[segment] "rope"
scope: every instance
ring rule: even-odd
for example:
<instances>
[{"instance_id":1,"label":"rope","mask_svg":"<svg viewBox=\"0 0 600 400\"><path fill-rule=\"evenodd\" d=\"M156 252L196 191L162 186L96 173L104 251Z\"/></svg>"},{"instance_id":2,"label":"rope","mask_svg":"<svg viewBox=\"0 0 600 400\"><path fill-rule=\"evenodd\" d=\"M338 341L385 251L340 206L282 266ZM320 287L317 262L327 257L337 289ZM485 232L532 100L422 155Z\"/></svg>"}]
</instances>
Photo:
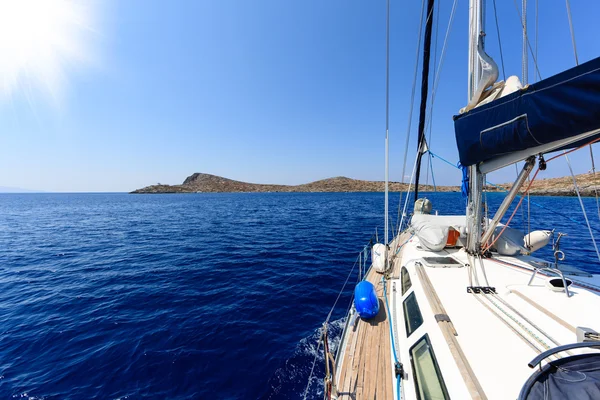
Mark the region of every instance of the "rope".
<instances>
[{"instance_id":1,"label":"rope","mask_svg":"<svg viewBox=\"0 0 600 400\"><path fill-rule=\"evenodd\" d=\"M395 255L397 255L403 246L407 244L412 238L414 236L414 232L403 244L399 246L395 252L394 256Z\"/></svg>"},{"instance_id":2,"label":"rope","mask_svg":"<svg viewBox=\"0 0 600 400\"><path fill-rule=\"evenodd\" d=\"M493 311L491 307L487 304L477 295L473 297L478 301L491 313L495 316L510 329L536 352L541 353L541 352L533 343L514 327L505 319L501 317L498 313Z\"/></svg>"},{"instance_id":3,"label":"rope","mask_svg":"<svg viewBox=\"0 0 600 400\"><path fill-rule=\"evenodd\" d=\"M505 82L506 80L505 69L502 48L500 33L498 20L496 6L496 0L493 0L493 4L495 20L496 28L497 32L498 42L500 54L502 68L503 78Z\"/></svg>"},{"instance_id":4,"label":"rope","mask_svg":"<svg viewBox=\"0 0 600 400\"><path fill-rule=\"evenodd\" d=\"M507 307L510 310L536 330L543 335L557 346L560 346L560 343L534 323L506 301L496 294L491 294L490 296L494 297Z\"/></svg>"},{"instance_id":5,"label":"rope","mask_svg":"<svg viewBox=\"0 0 600 400\"><path fill-rule=\"evenodd\" d=\"M528 328L516 318L509 313L500 306L495 302L494 302L490 296L484 294L483 296L499 310L533 338L535 340L543 346L546 350L550 350L550 346L541 338Z\"/></svg>"}]
</instances>

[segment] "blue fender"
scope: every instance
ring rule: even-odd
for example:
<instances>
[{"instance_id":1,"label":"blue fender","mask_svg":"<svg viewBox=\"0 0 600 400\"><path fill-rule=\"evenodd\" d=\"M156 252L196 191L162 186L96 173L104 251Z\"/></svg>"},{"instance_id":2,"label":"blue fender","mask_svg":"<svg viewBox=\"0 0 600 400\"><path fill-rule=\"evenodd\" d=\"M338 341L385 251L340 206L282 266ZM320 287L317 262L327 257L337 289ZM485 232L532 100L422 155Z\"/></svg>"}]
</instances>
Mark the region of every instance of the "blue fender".
<instances>
[{"instance_id":1,"label":"blue fender","mask_svg":"<svg viewBox=\"0 0 600 400\"><path fill-rule=\"evenodd\" d=\"M367 281L362 281L355 286L354 301L355 309L356 309L360 317L364 319L369 319L377 315L379 311L379 301L373 284Z\"/></svg>"}]
</instances>

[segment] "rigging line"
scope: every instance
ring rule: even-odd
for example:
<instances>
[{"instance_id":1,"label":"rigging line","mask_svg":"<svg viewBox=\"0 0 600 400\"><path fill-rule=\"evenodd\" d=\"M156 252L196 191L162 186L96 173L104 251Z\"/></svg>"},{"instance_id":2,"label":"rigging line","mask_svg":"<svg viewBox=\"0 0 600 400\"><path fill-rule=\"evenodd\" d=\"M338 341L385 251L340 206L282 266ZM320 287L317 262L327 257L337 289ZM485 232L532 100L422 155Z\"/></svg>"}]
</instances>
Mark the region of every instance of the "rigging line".
<instances>
[{"instance_id":1,"label":"rigging line","mask_svg":"<svg viewBox=\"0 0 600 400\"><path fill-rule=\"evenodd\" d=\"M432 161L432 157L429 157L429 161L431 172L432 181L434 189L434 192L437 192L437 185L436 185L434 173ZM430 152L429 155L431 154Z\"/></svg>"},{"instance_id":2,"label":"rigging line","mask_svg":"<svg viewBox=\"0 0 600 400\"><path fill-rule=\"evenodd\" d=\"M434 60L434 75L433 86L431 94L431 102L427 116L425 121L424 130L429 129L429 140L426 142L428 150L431 144L433 113L437 89L443 68L450 31L452 30L454 18L457 6L457 0L454 0L445 35L439 62L437 68ZM429 164L431 164L432 174L432 180L436 180L433 176L433 170L431 157L432 153L428 153L429 163L427 166L427 179L426 183L428 184L428 178ZM418 192L418 172L417 176L415 199ZM436 50L437 48L437 32L436 34ZM434 57L437 58L437 51ZM418 171L420 170L420 161L419 166ZM416 156L419 160L419 155ZM438 30L436 27L436 33Z\"/></svg>"},{"instance_id":3,"label":"rigging line","mask_svg":"<svg viewBox=\"0 0 600 400\"><path fill-rule=\"evenodd\" d=\"M530 248L531 230L531 207L530 194L529 192L525 193L522 197L526 195L527 197L527 226L526 247ZM530 177L528 174L527 179L528 185L530 182ZM522 215L523 217L524 210L523 208L522 211ZM523 225L525 224L523 220Z\"/></svg>"},{"instance_id":4,"label":"rigging line","mask_svg":"<svg viewBox=\"0 0 600 400\"><path fill-rule=\"evenodd\" d=\"M570 2L569 0L566 0L566 5L571 36L574 53L576 64L577 65L579 65L578 59L578 55L576 46L576 42L575 37L573 24L571 11Z\"/></svg>"},{"instance_id":5,"label":"rigging line","mask_svg":"<svg viewBox=\"0 0 600 400\"><path fill-rule=\"evenodd\" d=\"M485 248L483 252L487 252L496 242L502 235L506 229L509 225L523 201L523 199L526 197L522 196L521 197L517 205L513 211L511 215L502 229L498 235L495 235L495 239L487 246ZM525 191L525 193L529 192L530 189L538 174L540 170L539 166L534 175Z\"/></svg>"},{"instance_id":6,"label":"rigging line","mask_svg":"<svg viewBox=\"0 0 600 400\"><path fill-rule=\"evenodd\" d=\"M525 223L524 208L522 208L521 211L521 223L524 228ZM516 175L518 179L519 174L518 167L517 163L513 164L515 165Z\"/></svg>"},{"instance_id":7,"label":"rigging line","mask_svg":"<svg viewBox=\"0 0 600 400\"><path fill-rule=\"evenodd\" d=\"M535 0L535 57L537 60L538 54L538 29L539 23L538 25L539 19L539 14L538 12L539 8L538 4L538 0ZM538 82L541 78L537 72L537 69L536 71L537 80Z\"/></svg>"},{"instance_id":8,"label":"rigging line","mask_svg":"<svg viewBox=\"0 0 600 400\"><path fill-rule=\"evenodd\" d=\"M389 78L390 40L390 0L387 0L386 27L386 122L385 145L385 200L384 223L385 230L384 239L384 244L388 246L389 224L389 213L388 209L389 187L389 116ZM386 251L386 258L389 268L389 262Z\"/></svg>"},{"instance_id":9,"label":"rigging line","mask_svg":"<svg viewBox=\"0 0 600 400\"><path fill-rule=\"evenodd\" d=\"M406 142L405 147L402 174L402 183L405 183L406 161L407 163L408 152L410 139L410 135L414 105L415 93L418 74L419 56L419 52L421 45L422 36L423 30L423 19L425 7L425 0L422 0L421 10L421 14L418 39L416 51L414 72L412 89L411 93L411 97L408 120L408 124L406 136ZM400 209L400 202L399 204L399 211Z\"/></svg>"},{"instance_id":10,"label":"rigging line","mask_svg":"<svg viewBox=\"0 0 600 400\"><path fill-rule=\"evenodd\" d=\"M432 18L434 7L434 0L428 0L427 7L427 14L428 16L425 30L423 50L423 56L420 101L419 113L418 132L417 152L416 156L417 160L417 164L415 178L415 202L418 198L418 194L422 157L424 151L425 137L425 122L427 115L427 106L429 79L430 57L431 38L433 21Z\"/></svg>"},{"instance_id":11,"label":"rigging line","mask_svg":"<svg viewBox=\"0 0 600 400\"><path fill-rule=\"evenodd\" d=\"M600 262L600 251L599 251L590 225L580 193L576 180L570 161L567 155L565 153L565 158L567 162L571 175L578 198L584 217L586 221L591 238L599 260Z\"/></svg>"},{"instance_id":12,"label":"rigging line","mask_svg":"<svg viewBox=\"0 0 600 400\"><path fill-rule=\"evenodd\" d=\"M433 109L440 77L441 72L443 68L448 40L453 24L456 9L457 5L457 0L454 0L452 9L447 28L441 53L440 58L439 64L436 70L436 74L433 87L431 103L429 111L429 116L426 122L426 126L432 119ZM430 145L430 143L427 144Z\"/></svg>"},{"instance_id":13,"label":"rigging line","mask_svg":"<svg viewBox=\"0 0 600 400\"><path fill-rule=\"evenodd\" d=\"M439 26L439 14L440 4L439 0L436 4L436 9L434 14L435 22L435 36L434 49L433 76L434 78L432 88L435 83L435 78L437 75L436 71L438 50ZM426 123L426 130L429 130L428 134L427 143L429 147L431 145L432 129L432 110L430 105L429 124ZM431 156L428 152L427 155L428 161L426 167L426 186L430 185L429 184L429 173L431 162ZM432 89L430 100L430 104L433 104L433 99L434 93Z\"/></svg>"},{"instance_id":14,"label":"rigging line","mask_svg":"<svg viewBox=\"0 0 600 400\"><path fill-rule=\"evenodd\" d=\"M546 164L547 163L562 156L569 154L582 148L588 145L591 145L599 141L600 141L600 137L595 139L587 143L577 147L556 155L546 160Z\"/></svg>"},{"instance_id":15,"label":"rigging line","mask_svg":"<svg viewBox=\"0 0 600 400\"><path fill-rule=\"evenodd\" d=\"M567 215L552 209L544 206L534 201L529 201L529 192L528 195L528 204L529 202L537 207L563 217L577 224L581 225L585 225L585 224ZM460 168L450 162L442 157L430 151L430 152L434 158L438 158L442 161L451 166L455 168L460 169ZM494 187L504 192L509 191L502 187L486 180L486 184ZM600 232L600 229L593 227L594 231Z\"/></svg>"},{"instance_id":16,"label":"rigging line","mask_svg":"<svg viewBox=\"0 0 600 400\"><path fill-rule=\"evenodd\" d=\"M526 41L530 52L531 52L534 63L535 68L538 75L541 80L541 74L539 71L539 69L536 55L534 55L532 47L528 39ZM519 20L523 29L524 29L524 27L522 23L522 17L518 7L517 0L514 0L514 4L518 15L519 16Z\"/></svg>"},{"instance_id":17,"label":"rigging line","mask_svg":"<svg viewBox=\"0 0 600 400\"><path fill-rule=\"evenodd\" d=\"M402 229L404 225L404 221L406 214L408 203L410 197L410 193L413 179L415 175L417 161L418 157L416 157L412 172L411 179L407 188L406 196L400 221L398 230Z\"/></svg>"},{"instance_id":18,"label":"rigging line","mask_svg":"<svg viewBox=\"0 0 600 400\"><path fill-rule=\"evenodd\" d=\"M347 284L356 266L358 261L358 257L357 257L352 268L351 269L342 287L342 288L338 294L336 299L325 321L325 325L326 324L328 323L339 300L341 296L344 291Z\"/></svg>"},{"instance_id":19,"label":"rigging line","mask_svg":"<svg viewBox=\"0 0 600 400\"><path fill-rule=\"evenodd\" d=\"M499 49L501 61L503 77L504 81L506 81L506 79L504 61L500 34L496 5L496 0L493 0L493 4L495 20L496 27L498 40ZM537 46L537 35L536 37L536 46ZM536 47L536 51L537 51L537 47Z\"/></svg>"},{"instance_id":20,"label":"rigging line","mask_svg":"<svg viewBox=\"0 0 600 400\"><path fill-rule=\"evenodd\" d=\"M571 11L570 2L569 0L566 0L566 5L568 17L570 31L571 37L574 53L576 64L579 65L578 59L578 55L576 45L576 41L574 32L574 28ZM593 175L595 196L597 205L598 215L600 219L600 204L597 185L595 166L594 157L591 143L589 147Z\"/></svg>"},{"instance_id":21,"label":"rigging line","mask_svg":"<svg viewBox=\"0 0 600 400\"><path fill-rule=\"evenodd\" d=\"M303 400L306 400L311 383L311 380L314 372L314 368L316 364L316 361L318 357L321 344L321 339L319 334L318 344L315 355L313 361L306 388L304 393ZM318 329L321 330L321 328Z\"/></svg>"},{"instance_id":22,"label":"rigging line","mask_svg":"<svg viewBox=\"0 0 600 400\"><path fill-rule=\"evenodd\" d=\"M594 158L593 151L591 143L589 147L592 166L593 181L597 208L598 216L600 220L600 204L598 190L598 186L596 176L596 172Z\"/></svg>"},{"instance_id":23,"label":"rigging line","mask_svg":"<svg viewBox=\"0 0 600 400\"><path fill-rule=\"evenodd\" d=\"M528 41L527 30L527 0L522 0L522 22L523 32L522 55L522 80L523 85L528 85L528 62L527 45Z\"/></svg>"},{"instance_id":24,"label":"rigging line","mask_svg":"<svg viewBox=\"0 0 600 400\"><path fill-rule=\"evenodd\" d=\"M568 163L578 197L586 222L589 231L598 257L600 262L600 253L596 244L590 224L586 214L573 171L569 161ZM503 233L510 223L516 212L522 203L525 197L522 195L519 201L513 212L503 228L490 245L486 246L484 253L491 248ZM597 138L586 144L580 146L576 148L565 151L561 154L556 155L547 160L546 163L547 163L559 157L563 156L567 157L567 154L580 149L585 146L590 145L600 140L600 138ZM540 170L539 166L525 191L525 195L528 193Z\"/></svg>"}]
</instances>

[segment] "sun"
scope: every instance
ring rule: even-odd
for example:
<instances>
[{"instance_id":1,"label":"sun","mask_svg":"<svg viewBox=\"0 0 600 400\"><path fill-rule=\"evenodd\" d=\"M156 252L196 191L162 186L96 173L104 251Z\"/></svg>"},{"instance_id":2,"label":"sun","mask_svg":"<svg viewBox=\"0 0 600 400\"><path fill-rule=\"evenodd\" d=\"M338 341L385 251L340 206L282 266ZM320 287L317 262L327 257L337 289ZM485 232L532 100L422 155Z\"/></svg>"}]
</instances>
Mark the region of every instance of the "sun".
<instances>
[{"instance_id":1,"label":"sun","mask_svg":"<svg viewBox=\"0 0 600 400\"><path fill-rule=\"evenodd\" d=\"M89 63L91 59L88 39L93 31L92 26L92 2L83 3L71 0L0 0L0 98L9 99L23 93L30 97L34 92L39 91L49 95L53 100L60 101L65 87L67 74L78 65Z\"/></svg>"}]
</instances>

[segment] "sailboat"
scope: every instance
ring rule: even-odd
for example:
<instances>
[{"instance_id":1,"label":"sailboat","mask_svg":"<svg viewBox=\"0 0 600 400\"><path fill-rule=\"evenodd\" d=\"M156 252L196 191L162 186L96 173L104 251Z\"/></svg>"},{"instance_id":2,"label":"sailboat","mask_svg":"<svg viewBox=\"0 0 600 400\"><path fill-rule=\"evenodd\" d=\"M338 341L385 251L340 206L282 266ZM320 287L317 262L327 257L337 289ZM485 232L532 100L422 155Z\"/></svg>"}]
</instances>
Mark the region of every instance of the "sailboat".
<instances>
[{"instance_id":1,"label":"sailboat","mask_svg":"<svg viewBox=\"0 0 600 400\"><path fill-rule=\"evenodd\" d=\"M467 196L466 205L457 203L457 215L433 215L431 201L418 197L418 174L421 158L426 149L424 130L424 104L426 100L433 0L428 0L424 45L423 84L413 212L404 218L397 235L371 247L372 263L356 287L337 351L331 350L325 323L322 337L325 353L324 395L326 399L399 399L416 400L439 399L600 399L600 277L568 265L560 246L561 235L549 229L524 233L501 221L520 192L527 193L538 172L552 166L551 161L572 151L600 140L600 57L530 85L523 85L516 76L498 83L498 66L485 51L485 35L482 0L469 0L469 101L454 117L455 133L463 176L463 189ZM523 168L494 215L490 217L483 193L486 174L521 161ZM554 260L537 259L535 252L550 243L552 236Z\"/></svg>"}]
</instances>

